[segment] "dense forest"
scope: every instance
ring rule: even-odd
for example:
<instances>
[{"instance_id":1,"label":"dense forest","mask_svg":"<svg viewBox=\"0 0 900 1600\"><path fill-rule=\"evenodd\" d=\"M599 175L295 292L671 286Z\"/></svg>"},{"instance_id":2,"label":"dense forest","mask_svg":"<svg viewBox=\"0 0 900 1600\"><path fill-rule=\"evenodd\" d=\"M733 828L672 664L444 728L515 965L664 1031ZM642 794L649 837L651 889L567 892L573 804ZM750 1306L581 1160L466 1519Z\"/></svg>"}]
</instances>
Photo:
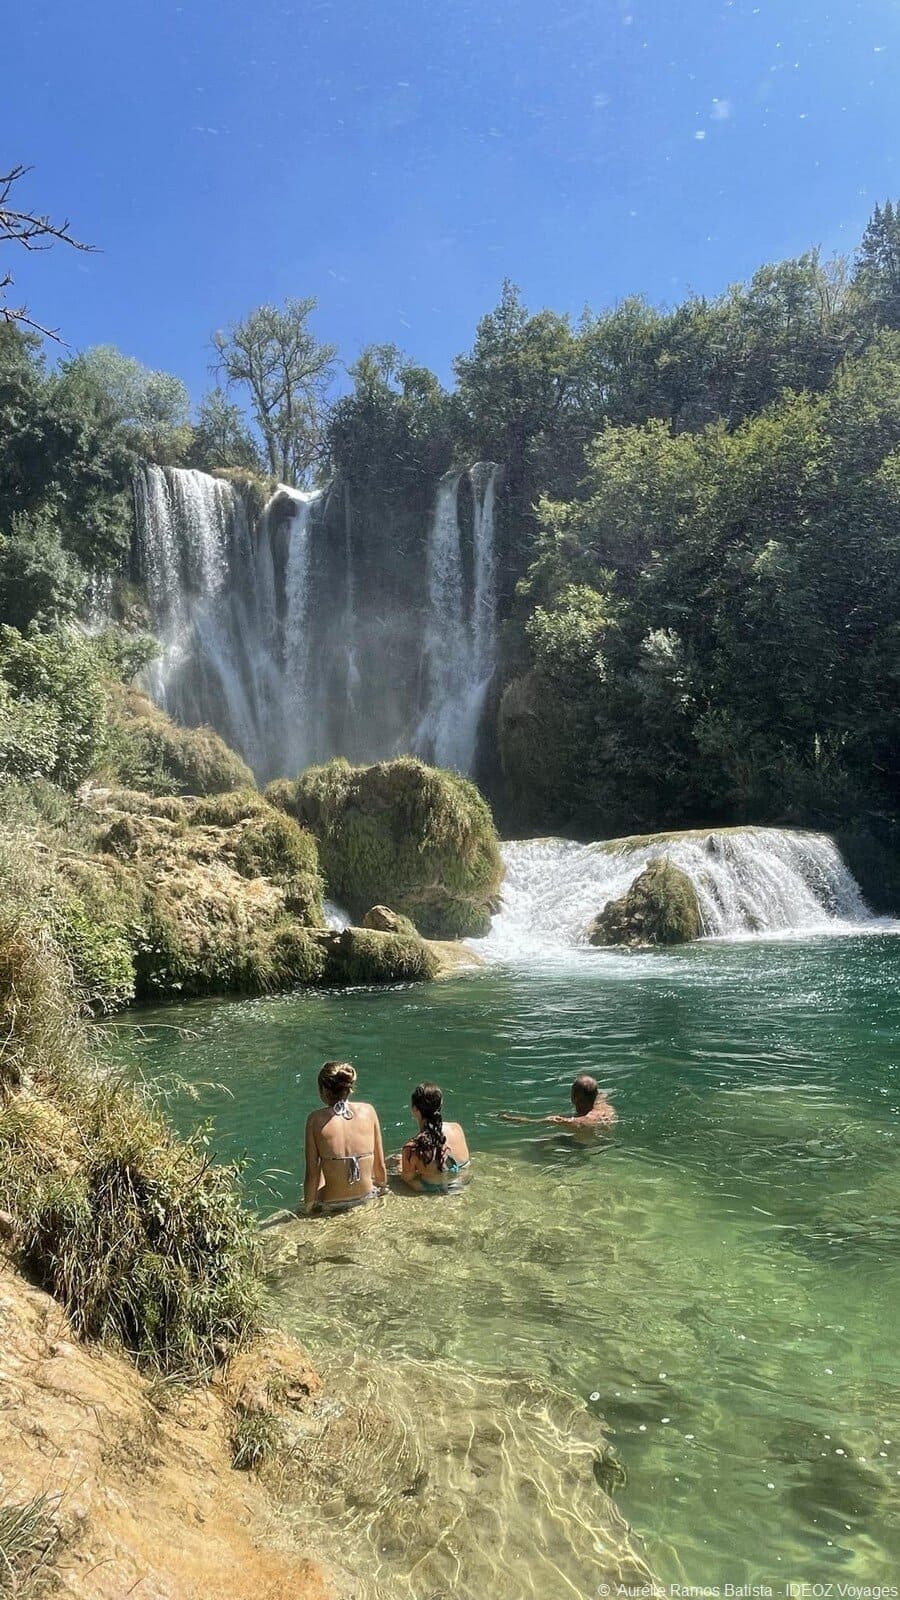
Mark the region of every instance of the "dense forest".
<instances>
[{"instance_id":1,"label":"dense forest","mask_svg":"<svg viewBox=\"0 0 900 1600\"><path fill-rule=\"evenodd\" d=\"M509 282L456 365L452 391L392 346L369 347L338 382L337 352L313 336L314 300L261 308L214 337L216 384L193 415L185 385L105 346L50 364L43 340L13 323L0 328L0 762L15 771L59 777L74 733L66 697L87 691L83 651L95 650L97 673L131 670L149 651L140 596L124 579L132 531L131 474L137 459L309 483L334 476L402 498L457 464L477 458L502 462L505 631L502 678L492 707L497 804L508 826L604 835L696 822L752 820L836 828L868 882L887 883L895 864L900 771L900 210L877 207L852 264L824 263L816 252L758 271L749 284L661 311L636 298L576 322L548 310L530 314ZM56 685L50 663L68 658L49 644L59 629L84 621L111 583L123 637L83 646L77 684ZM57 706L42 724L36 674ZM22 635L49 636L45 646L23 652ZM75 783L84 762L66 768Z\"/></svg>"}]
</instances>

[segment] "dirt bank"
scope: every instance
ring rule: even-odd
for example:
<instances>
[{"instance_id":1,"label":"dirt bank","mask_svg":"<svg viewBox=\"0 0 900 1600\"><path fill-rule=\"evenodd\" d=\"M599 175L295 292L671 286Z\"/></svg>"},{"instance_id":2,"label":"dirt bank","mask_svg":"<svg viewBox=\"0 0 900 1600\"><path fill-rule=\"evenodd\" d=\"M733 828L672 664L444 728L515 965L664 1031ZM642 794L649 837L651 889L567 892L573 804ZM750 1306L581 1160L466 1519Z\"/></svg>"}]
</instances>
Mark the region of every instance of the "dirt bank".
<instances>
[{"instance_id":1,"label":"dirt bank","mask_svg":"<svg viewBox=\"0 0 900 1600\"><path fill-rule=\"evenodd\" d=\"M223 1392L150 1383L122 1358L75 1342L59 1305L0 1262L0 1507L37 1505L20 1522L13 1594L31 1597L43 1593L42 1570L53 1579L52 1592L85 1600L328 1600L347 1592L341 1579L320 1569L301 1549L302 1529L289 1533L257 1479L231 1466L234 1411ZM309 1394L318 1380L298 1368L298 1389ZM0 1542L8 1523L0 1519Z\"/></svg>"}]
</instances>

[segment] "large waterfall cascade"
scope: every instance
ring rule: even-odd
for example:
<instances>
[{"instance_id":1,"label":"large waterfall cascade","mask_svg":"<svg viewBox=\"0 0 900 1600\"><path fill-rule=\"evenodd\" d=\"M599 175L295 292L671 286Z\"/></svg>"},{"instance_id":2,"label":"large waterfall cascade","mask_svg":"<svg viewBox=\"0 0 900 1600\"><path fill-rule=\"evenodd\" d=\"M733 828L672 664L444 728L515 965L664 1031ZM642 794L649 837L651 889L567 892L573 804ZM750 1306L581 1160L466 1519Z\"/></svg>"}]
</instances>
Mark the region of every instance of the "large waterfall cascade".
<instances>
[{"instance_id":1,"label":"large waterfall cascade","mask_svg":"<svg viewBox=\"0 0 900 1600\"><path fill-rule=\"evenodd\" d=\"M697 890L705 937L732 937L793 932L832 932L882 926L870 913L857 884L832 840L821 834L761 827L707 830L645 840L582 844L553 838L507 843L503 848L506 869L501 908L486 939L477 942L476 948L490 960L528 960L585 947L588 924L608 902L621 896L650 859L662 855L689 874Z\"/></svg>"},{"instance_id":2,"label":"large waterfall cascade","mask_svg":"<svg viewBox=\"0 0 900 1600\"><path fill-rule=\"evenodd\" d=\"M482 713L497 661L496 465L481 463L441 480L428 527L422 527L398 573L397 552L374 549L365 507L353 506L349 490L308 493L280 486L255 529L251 530L242 498L231 484L196 470L145 466L136 480L136 570L146 589L163 655L148 674L151 693L179 722L211 724L242 753L261 778L295 773L306 765L341 753L354 760L375 760L408 751L467 773L473 768Z\"/></svg>"},{"instance_id":3,"label":"large waterfall cascade","mask_svg":"<svg viewBox=\"0 0 900 1600\"><path fill-rule=\"evenodd\" d=\"M466 549L459 511L460 474L447 475L439 486L427 548L427 615L424 650L425 705L415 742L416 749L440 766L471 772L474 763L478 730L486 697L496 666L497 628L497 579L494 534L494 507L497 466L480 462L468 472L473 500L471 575L466 583Z\"/></svg>"}]
</instances>

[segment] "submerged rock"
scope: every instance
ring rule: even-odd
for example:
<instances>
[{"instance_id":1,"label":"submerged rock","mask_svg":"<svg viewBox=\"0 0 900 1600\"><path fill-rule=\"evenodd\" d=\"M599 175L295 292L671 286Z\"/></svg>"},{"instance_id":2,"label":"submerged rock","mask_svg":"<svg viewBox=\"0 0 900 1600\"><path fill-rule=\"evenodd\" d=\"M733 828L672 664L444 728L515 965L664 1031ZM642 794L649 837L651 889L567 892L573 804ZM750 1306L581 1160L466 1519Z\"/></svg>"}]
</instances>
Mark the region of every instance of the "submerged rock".
<instances>
[{"instance_id":1,"label":"submerged rock","mask_svg":"<svg viewBox=\"0 0 900 1600\"><path fill-rule=\"evenodd\" d=\"M635 947L686 943L701 936L702 926L697 893L691 878L663 856L651 861L636 878L622 897L608 903L590 925L587 932L588 942L597 947L614 946Z\"/></svg>"}]
</instances>

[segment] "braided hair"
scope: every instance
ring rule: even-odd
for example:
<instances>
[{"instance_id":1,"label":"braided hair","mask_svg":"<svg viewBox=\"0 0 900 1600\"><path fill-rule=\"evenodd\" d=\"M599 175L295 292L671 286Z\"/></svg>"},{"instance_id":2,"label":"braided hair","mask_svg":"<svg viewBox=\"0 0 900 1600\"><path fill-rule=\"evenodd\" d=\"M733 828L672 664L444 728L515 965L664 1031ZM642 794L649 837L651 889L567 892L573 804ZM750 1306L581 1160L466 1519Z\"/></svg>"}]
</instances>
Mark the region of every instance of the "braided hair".
<instances>
[{"instance_id":1,"label":"braided hair","mask_svg":"<svg viewBox=\"0 0 900 1600\"><path fill-rule=\"evenodd\" d=\"M411 1104L423 1117L423 1127L413 1143L416 1154L425 1166L435 1165L439 1171L443 1171L447 1158L447 1141L443 1129L442 1104L442 1091L436 1084L422 1083L415 1088L411 1097Z\"/></svg>"}]
</instances>

